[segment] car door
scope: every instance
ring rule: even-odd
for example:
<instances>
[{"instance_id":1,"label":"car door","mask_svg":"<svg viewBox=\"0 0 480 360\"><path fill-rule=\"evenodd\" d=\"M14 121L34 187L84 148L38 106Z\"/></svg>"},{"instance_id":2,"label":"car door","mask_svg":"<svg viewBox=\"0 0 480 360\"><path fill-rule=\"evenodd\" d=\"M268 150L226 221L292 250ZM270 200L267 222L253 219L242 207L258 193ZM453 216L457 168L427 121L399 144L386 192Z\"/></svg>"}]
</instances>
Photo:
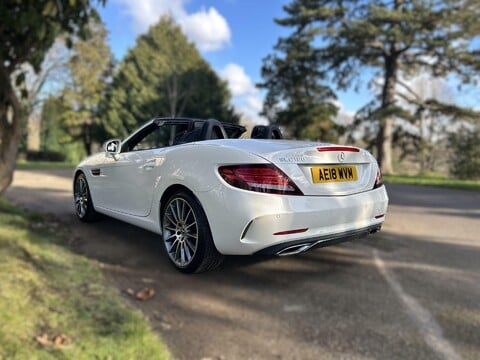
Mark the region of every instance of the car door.
<instances>
[{"instance_id":1,"label":"car door","mask_svg":"<svg viewBox=\"0 0 480 360\"><path fill-rule=\"evenodd\" d=\"M170 140L170 129L161 128L154 124L143 129L127 143L121 153L112 157L111 161L105 163L101 169L101 174L103 194L98 205L109 210L141 217L148 216L151 210L155 183L164 159L164 155Z\"/></svg>"},{"instance_id":2,"label":"car door","mask_svg":"<svg viewBox=\"0 0 480 360\"><path fill-rule=\"evenodd\" d=\"M154 150L145 150L120 153L116 162L105 166L102 170L104 183L109 183L107 189L104 186L103 207L122 213L138 216L146 216L150 213L153 195L155 181L158 171L158 166L161 162L161 156Z\"/></svg>"}]
</instances>

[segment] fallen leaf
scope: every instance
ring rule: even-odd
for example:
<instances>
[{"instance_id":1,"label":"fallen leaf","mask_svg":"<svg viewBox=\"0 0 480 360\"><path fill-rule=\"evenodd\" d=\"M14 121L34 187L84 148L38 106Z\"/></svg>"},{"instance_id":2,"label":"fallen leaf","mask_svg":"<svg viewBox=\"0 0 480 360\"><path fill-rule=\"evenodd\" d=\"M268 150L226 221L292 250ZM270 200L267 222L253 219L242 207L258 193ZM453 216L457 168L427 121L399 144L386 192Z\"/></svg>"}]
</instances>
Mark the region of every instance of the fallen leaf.
<instances>
[{"instance_id":1,"label":"fallen leaf","mask_svg":"<svg viewBox=\"0 0 480 360\"><path fill-rule=\"evenodd\" d=\"M126 290L127 294L128 294L132 296L136 295L135 294L135 291L133 289L129 288Z\"/></svg>"},{"instance_id":2,"label":"fallen leaf","mask_svg":"<svg viewBox=\"0 0 480 360\"><path fill-rule=\"evenodd\" d=\"M135 295L138 300L142 300L143 301L151 299L155 294L155 293L154 289L146 287L146 288L143 289L137 292L136 295Z\"/></svg>"},{"instance_id":3,"label":"fallen leaf","mask_svg":"<svg viewBox=\"0 0 480 360\"><path fill-rule=\"evenodd\" d=\"M49 346L51 343L49 339L48 340L48 335L45 333L40 336L36 336L35 339L40 345L45 346Z\"/></svg>"},{"instance_id":4,"label":"fallen leaf","mask_svg":"<svg viewBox=\"0 0 480 360\"><path fill-rule=\"evenodd\" d=\"M62 333L63 334L56 335L53 339L54 346L58 348L69 344L71 341L71 339L66 335Z\"/></svg>"},{"instance_id":5,"label":"fallen leaf","mask_svg":"<svg viewBox=\"0 0 480 360\"><path fill-rule=\"evenodd\" d=\"M170 324L166 322L161 322L160 324L163 329L166 330L170 330L172 328L171 324Z\"/></svg>"}]
</instances>

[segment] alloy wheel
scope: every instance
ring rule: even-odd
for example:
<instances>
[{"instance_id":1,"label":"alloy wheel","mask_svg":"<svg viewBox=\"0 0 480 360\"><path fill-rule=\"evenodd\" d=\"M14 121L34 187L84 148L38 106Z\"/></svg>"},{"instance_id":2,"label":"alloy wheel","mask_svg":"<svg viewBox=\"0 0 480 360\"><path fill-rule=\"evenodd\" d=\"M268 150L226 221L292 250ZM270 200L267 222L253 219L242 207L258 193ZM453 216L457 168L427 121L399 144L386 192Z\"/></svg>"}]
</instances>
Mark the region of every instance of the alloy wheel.
<instances>
[{"instance_id":1,"label":"alloy wheel","mask_svg":"<svg viewBox=\"0 0 480 360\"><path fill-rule=\"evenodd\" d=\"M179 197L175 197L170 201L166 207L163 218L162 227L163 238L167 252L171 260L179 267L186 267L191 263L195 256L198 246L198 223L194 211L189 203L186 199Z\"/></svg>"},{"instance_id":2,"label":"alloy wheel","mask_svg":"<svg viewBox=\"0 0 480 360\"><path fill-rule=\"evenodd\" d=\"M75 203L75 207L77 214L80 218L84 218L87 212L88 208L88 189L86 181L83 176L79 176L76 181L75 186L74 199Z\"/></svg>"}]
</instances>

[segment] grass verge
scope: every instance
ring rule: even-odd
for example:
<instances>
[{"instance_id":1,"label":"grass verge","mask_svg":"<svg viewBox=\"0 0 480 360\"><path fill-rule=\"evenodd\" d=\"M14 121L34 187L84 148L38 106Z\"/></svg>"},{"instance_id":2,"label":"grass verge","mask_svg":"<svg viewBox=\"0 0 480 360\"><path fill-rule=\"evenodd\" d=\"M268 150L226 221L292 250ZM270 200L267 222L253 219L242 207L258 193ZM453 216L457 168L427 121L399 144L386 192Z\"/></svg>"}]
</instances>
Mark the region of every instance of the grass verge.
<instances>
[{"instance_id":1,"label":"grass verge","mask_svg":"<svg viewBox=\"0 0 480 360\"><path fill-rule=\"evenodd\" d=\"M102 273L92 261L72 252L62 244L62 239L55 235L55 224L42 217L16 208L0 197L0 359L169 359L170 355L161 341L152 331L140 312L129 308L122 300L116 289L106 286ZM60 346L53 344L41 345L35 338L44 334L51 341L55 336L66 334L64 344Z\"/></svg>"},{"instance_id":2,"label":"grass verge","mask_svg":"<svg viewBox=\"0 0 480 360\"><path fill-rule=\"evenodd\" d=\"M76 165L71 163L58 162L38 161L20 161L16 163L16 169L23 170L42 170L63 169L74 169Z\"/></svg>"},{"instance_id":3,"label":"grass verge","mask_svg":"<svg viewBox=\"0 0 480 360\"><path fill-rule=\"evenodd\" d=\"M451 179L443 177L417 176L395 175L384 175L383 177L385 182L390 183L412 184L417 185L442 187L460 189L478 191L480 191L480 180L463 180Z\"/></svg>"}]
</instances>

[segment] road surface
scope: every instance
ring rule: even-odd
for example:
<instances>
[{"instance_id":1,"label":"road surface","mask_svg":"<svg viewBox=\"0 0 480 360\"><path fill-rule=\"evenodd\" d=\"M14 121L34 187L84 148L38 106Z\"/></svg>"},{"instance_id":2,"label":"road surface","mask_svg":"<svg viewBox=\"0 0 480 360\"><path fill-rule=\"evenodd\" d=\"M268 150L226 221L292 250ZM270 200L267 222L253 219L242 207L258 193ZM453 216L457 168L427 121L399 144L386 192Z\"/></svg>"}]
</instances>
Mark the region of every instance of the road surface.
<instances>
[{"instance_id":1,"label":"road surface","mask_svg":"<svg viewBox=\"0 0 480 360\"><path fill-rule=\"evenodd\" d=\"M54 215L60 223L68 242L74 250L98 262L108 281L119 289L127 301L142 311L177 359L480 359L480 193L465 191L403 185L387 185L391 201L386 222L381 232L363 240L320 249L291 257L229 257L219 271L189 276L178 273L170 265L156 235L112 219L106 219L94 224L79 223L74 216L71 197L71 172L63 170L55 171L17 171L12 187L7 191L7 197L16 203L33 210ZM146 286L154 287L156 294L152 300L143 302L132 300L125 292L126 288L140 289Z\"/></svg>"}]
</instances>

